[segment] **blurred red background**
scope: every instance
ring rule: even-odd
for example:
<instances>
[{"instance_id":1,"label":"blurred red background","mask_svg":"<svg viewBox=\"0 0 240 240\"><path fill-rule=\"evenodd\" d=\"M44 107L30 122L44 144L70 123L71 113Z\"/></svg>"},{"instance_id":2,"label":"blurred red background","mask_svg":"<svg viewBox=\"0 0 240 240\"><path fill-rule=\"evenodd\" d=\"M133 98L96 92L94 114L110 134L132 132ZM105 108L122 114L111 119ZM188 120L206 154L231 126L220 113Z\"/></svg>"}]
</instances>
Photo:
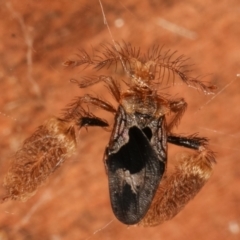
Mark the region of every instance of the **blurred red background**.
<instances>
[{"instance_id":1,"label":"blurred red background","mask_svg":"<svg viewBox=\"0 0 240 240\"><path fill-rule=\"evenodd\" d=\"M240 2L236 0L204 0L186 0L182 1L168 0L131 1L127 0L118 1L102 0L108 22L115 40L124 40L142 48L143 51L154 44L164 45L166 49L177 50L179 55L183 54L190 58L189 64L194 63L194 76L207 75L204 79L218 86L217 95L206 96L199 92L182 84L174 86L169 92L175 96L184 97L189 106L175 133L197 133L210 139L210 147L216 152L217 160L213 176L196 198L187 205L183 211L172 220L153 228L128 227L117 221L112 212L109 200L108 184L102 160L104 149L111 133L97 129L81 130L78 137L78 152L50 177L49 181L29 200L25 203L10 201L0 205L0 239L68 240L89 239L161 239L170 240L181 239L210 240L240 239L240 166L239 155L240 135L239 80L236 76L240 71L240 49L239 45L240 33ZM0 0L0 87L1 91L0 106L0 179L1 183L15 153L25 139L50 116L59 115L62 108L75 96L82 95L87 92L100 95L112 101L103 85L99 84L89 89L80 90L68 81L72 77L79 78L88 74L89 70L77 69L65 70L62 64L65 60L72 58L79 48L89 49L105 42L112 42L103 18L98 0L86 1L48 0L34 1ZM169 161L174 164L174 156L185 149L169 146ZM107 119L112 123L113 117L96 109L95 113ZM0 195L4 197L4 190L1 186Z\"/></svg>"}]
</instances>

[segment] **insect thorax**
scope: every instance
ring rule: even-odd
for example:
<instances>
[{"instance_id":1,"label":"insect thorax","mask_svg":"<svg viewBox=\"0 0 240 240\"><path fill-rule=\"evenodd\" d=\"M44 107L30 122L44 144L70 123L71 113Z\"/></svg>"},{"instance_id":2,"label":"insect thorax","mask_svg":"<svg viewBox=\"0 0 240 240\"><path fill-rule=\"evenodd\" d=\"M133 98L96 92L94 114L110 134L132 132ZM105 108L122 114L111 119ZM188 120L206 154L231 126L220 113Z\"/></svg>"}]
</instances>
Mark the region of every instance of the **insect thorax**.
<instances>
[{"instance_id":1,"label":"insect thorax","mask_svg":"<svg viewBox=\"0 0 240 240\"><path fill-rule=\"evenodd\" d=\"M133 115L132 119L135 120L138 127L142 129L142 128L146 127L149 123L167 114L170 110L168 101L158 96L155 92L151 92L151 94L142 93L135 91L129 91L125 93L124 93L121 98L120 104L123 108L125 110L126 114Z\"/></svg>"}]
</instances>

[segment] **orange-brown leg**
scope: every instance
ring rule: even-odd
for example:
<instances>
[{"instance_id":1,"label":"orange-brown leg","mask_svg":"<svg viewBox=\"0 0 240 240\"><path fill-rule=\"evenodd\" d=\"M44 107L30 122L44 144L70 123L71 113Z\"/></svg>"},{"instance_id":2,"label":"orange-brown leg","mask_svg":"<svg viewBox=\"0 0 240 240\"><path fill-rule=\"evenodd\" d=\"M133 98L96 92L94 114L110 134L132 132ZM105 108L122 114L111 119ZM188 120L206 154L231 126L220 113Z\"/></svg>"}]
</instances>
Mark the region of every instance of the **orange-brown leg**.
<instances>
[{"instance_id":1,"label":"orange-brown leg","mask_svg":"<svg viewBox=\"0 0 240 240\"><path fill-rule=\"evenodd\" d=\"M167 130L170 132L172 128L178 124L184 113L187 107L187 104L183 98L175 100L169 102L170 104L170 110L175 114L169 123L167 127Z\"/></svg>"},{"instance_id":2,"label":"orange-brown leg","mask_svg":"<svg viewBox=\"0 0 240 240\"><path fill-rule=\"evenodd\" d=\"M41 126L28 138L24 142L22 146L15 155L15 159L11 163L10 168L4 178L3 185L7 192L7 194L3 199L4 202L9 199L25 201L33 195L34 195L37 190L60 165L64 163L65 160L73 154L76 148L76 140L74 127L70 123L55 117L52 117Z\"/></svg>"},{"instance_id":3,"label":"orange-brown leg","mask_svg":"<svg viewBox=\"0 0 240 240\"><path fill-rule=\"evenodd\" d=\"M82 78L81 82L75 79L72 79L71 82L75 83L81 88L85 88L96 84L100 82L104 82L106 85L106 86L110 91L113 96L114 96L115 100L119 102L121 93L120 90L120 86L117 82L117 81L112 78L111 76L107 76L101 75L102 76L88 77Z\"/></svg>"},{"instance_id":4,"label":"orange-brown leg","mask_svg":"<svg viewBox=\"0 0 240 240\"><path fill-rule=\"evenodd\" d=\"M175 144L195 149L197 150L194 154L184 153L180 159L180 163L176 167L175 172L171 175L166 177L160 184L149 210L145 216L138 225L145 226L154 226L172 218L183 209L183 208L190 200L194 198L210 177L212 173L213 165L215 161L213 152L207 148L207 140L204 138L199 138L195 136L189 138L185 137L179 137L178 142L176 142L178 136L171 136L169 142L175 143Z\"/></svg>"},{"instance_id":5,"label":"orange-brown leg","mask_svg":"<svg viewBox=\"0 0 240 240\"><path fill-rule=\"evenodd\" d=\"M100 108L109 112L116 113L116 109L109 103L107 103L107 102L100 99L92 96L88 94L87 94L82 97L81 96L81 101L82 103L91 104L96 106Z\"/></svg>"},{"instance_id":6,"label":"orange-brown leg","mask_svg":"<svg viewBox=\"0 0 240 240\"><path fill-rule=\"evenodd\" d=\"M78 97L63 110L63 119L67 120L68 121L75 121L83 117L91 117L91 116L95 117L94 115L86 111L82 106L84 104L90 105L88 104L94 105L100 108L109 112L116 113L116 109L110 104L98 98L92 96L88 94L87 94L82 97Z\"/></svg>"}]
</instances>

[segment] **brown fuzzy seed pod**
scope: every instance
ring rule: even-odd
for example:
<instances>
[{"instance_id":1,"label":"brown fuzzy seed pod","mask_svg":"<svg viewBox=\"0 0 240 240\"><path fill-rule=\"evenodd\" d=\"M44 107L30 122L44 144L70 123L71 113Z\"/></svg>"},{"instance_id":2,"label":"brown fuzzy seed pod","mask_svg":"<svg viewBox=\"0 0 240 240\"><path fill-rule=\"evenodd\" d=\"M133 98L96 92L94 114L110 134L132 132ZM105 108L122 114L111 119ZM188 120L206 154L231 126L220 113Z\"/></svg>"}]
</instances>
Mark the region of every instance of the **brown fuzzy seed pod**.
<instances>
[{"instance_id":1,"label":"brown fuzzy seed pod","mask_svg":"<svg viewBox=\"0 0 240 240\"><path fill-rule=\"evenodd\" d=\"M3 185L8 192L7 196L3 199L4 201L9 199L25 201L29 198L34 195L38 187L42 185L46 180L65 160L68 157L73 153L76 147L76 141L74 127L70 125L70 123L55 117L52 117L39 127L32 136L25 140L21 149L16 153L15 158L11 164L10 168L4 179Z\"/></svg>"}]
</instances>

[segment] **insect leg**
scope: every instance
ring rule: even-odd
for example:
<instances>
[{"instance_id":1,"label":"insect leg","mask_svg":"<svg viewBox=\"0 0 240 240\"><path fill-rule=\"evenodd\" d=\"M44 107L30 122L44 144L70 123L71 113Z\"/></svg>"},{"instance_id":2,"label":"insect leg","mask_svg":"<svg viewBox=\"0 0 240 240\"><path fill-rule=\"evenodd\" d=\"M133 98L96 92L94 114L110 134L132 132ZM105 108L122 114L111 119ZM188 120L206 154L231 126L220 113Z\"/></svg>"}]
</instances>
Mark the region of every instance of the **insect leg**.
<instances>
[{"instance_id":1,"label":"insect leg","mask_svg":"<svg viewBox=\"0 0 240 240\"><path fill-rule=\"evenodd\" d=\"M189 136L183 136L172 134L170 134L169 136L168 134L167 141L170 143L180 146L197 150L202 146L206 146L208 142L207 138L202 137L198 137L197 134L193 134Z\"/></svg>"},{"instance_id":2,"label":"insect leg","mask_svg":"<svg viewBox=\"0 0 240 240\"><path fill-rule=\"evenodd\" d=\"M75 80L77 79L72 79L71 82L75 83L81 88L85 88L91 86L100 82L104 82L105 83L107 88L109 89L111 93L118 102L120 99L120 94L121 96L120 90L120 86L117 82L117 81L112 78L111 76L107 76L101 75L102 76L86 77L81 80L82 81Z\"/></svg>"},{"instance_id":3,"label":"insect leg","mask_svg":"<svg viewBox=\"0 0 240 240\"><path fill-rule=\"evenodd\" d=\"M85 120L87 120L87 118L96 118L95 116L85 110L82 106L84 104L91 104L101 108L109 112L115 113L116 111L116 109L110 104L98 98L92 97L93 96L87 94L82 97L77 97L72 103L68 104L66 108L64 109L63 110L63 119L67 120L68 121L77 121L81 118L86 117ZM86 124L82 124L85 125L86 127ZM91 122L90 125L92 124Z\"/></svg>"},{"instance_id":4,"label":"insect leg","mask_svg":"<svg viewBox=\"0 0 240 240\"><path fill-rule=\"evenodd\" d=\"M186 204L197 194L211 176L213 167L215 160L213 152L207 148L207 139L198 137L197 138L195 134L189 137L184 137L172 135L168 137L168 141L177 145L186 147L191 148L196 150L193 154L185 153L181 155L179 164L176 167L174 173L169 176L166 176L164 180L161 182L152 202L150 208L145 216L138 225L147 226L154 226L172 218L181 211Z\"/></svg>"},{"instance_id":5,"label":"insect leg","mask_svg":"<svg viewBox=\"0 0 240 240\"><path fill-rule=\"evenodd\" d=\"M112 77L108 76L102 76L103 78L103 80L110 91L118 103L120 100L121 93L120 89L120 86Z\"/></svg>"},{"instance_id":6,"label":"insect leg","mask_svg":"<svg viewBox=\"0 0 240 240\"><path fill-rule=\"evenodd\" d=\"M65 160L75 152L77 142L76 139L74 127L68 122L58 118L52 117L46 121L43 125L39 126L37 130L28 138L24 142L22 146L15 155L15 159L11 163L10 167L4 178L3 185L6 190L7 194L3 199L3 201L9 200L9 199L25 201L26 200L35 194L39 186L43 185L52 173L63 164Z\"/></svg>"},{"instance_id":7,"label":"insect leg","mask_svg":"<svg viewBox=\"0 0 240 240\"><path fill-rule=\"evenodd\" d=\"M95 126L102 127L108 127L109 125L106 121L102 119L92 115L91 116L87 116L79 118L79 119L77 123L77 124L80 128L83 127Z\"/></svg>"},{"instance_id":8,"label":"insect leg","mask_svg":"<svg viewBox=\"0 0 240 240\"><path fill-rule=\"evenodd\" d=\"M116 113L116 109L109 103L107 103L107 102L100 99L92 96L88 94L87 94L82 97L81 96L81 101L82 103L91 104L101 108L104 110L108 111L109 112Z\"/></svg>"},{"instance_id":9,"label":"insect leg","mask_svg":"<svg viewBox=\"0 0 240 240\"><path fill-rule=\"evenodd\" d=\"M174 117L171 120L167 127L167 130L170 131L171 131L172 128L178 124L185 111L187 107L187 104L183 98L179 99L170 101L170 106L171 112L175 113Z\"/></svg>"}]
</instances>

